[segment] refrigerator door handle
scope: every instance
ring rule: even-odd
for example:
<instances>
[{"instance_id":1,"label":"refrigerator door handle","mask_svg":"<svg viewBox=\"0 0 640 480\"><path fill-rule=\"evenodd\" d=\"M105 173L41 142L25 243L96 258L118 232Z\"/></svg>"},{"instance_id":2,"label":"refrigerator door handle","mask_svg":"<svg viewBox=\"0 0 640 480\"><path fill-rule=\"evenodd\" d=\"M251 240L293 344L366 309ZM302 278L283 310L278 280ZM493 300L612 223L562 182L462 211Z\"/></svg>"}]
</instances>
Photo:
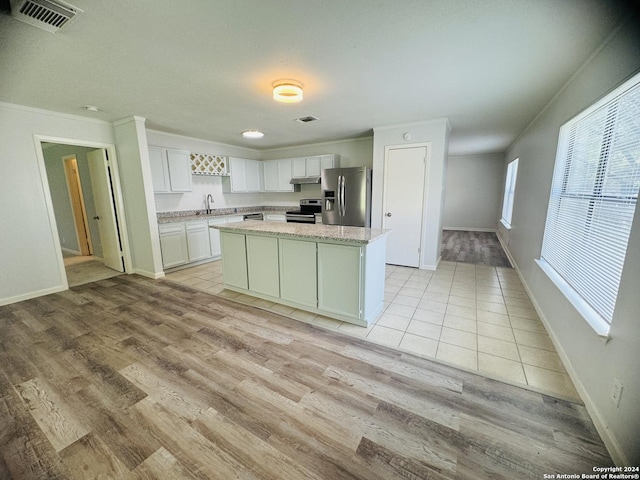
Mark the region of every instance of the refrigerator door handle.
<instances>
[{"instance_id":1,"label":"refrigerator door handle","mask_svg":"<svg viewBox=\"0 0 640 480\"><path fill-rule=\"evenodd\" d=\"M346 217L347 212L346 211L346 178L343 174L342 179L342 201L343 211L342 215Z\"/></svg>"},{"instance_id":2,"label":"refrigerator door handle","mask_svg":"<svg viewBox=\"0 0 640 480\"><path fill-rule=\"evenodd\" d=\"M344 216L346 211L345 206L345 177L341 175L339 177L339 212L340 216Z\"/></svg>"}]
</instances>

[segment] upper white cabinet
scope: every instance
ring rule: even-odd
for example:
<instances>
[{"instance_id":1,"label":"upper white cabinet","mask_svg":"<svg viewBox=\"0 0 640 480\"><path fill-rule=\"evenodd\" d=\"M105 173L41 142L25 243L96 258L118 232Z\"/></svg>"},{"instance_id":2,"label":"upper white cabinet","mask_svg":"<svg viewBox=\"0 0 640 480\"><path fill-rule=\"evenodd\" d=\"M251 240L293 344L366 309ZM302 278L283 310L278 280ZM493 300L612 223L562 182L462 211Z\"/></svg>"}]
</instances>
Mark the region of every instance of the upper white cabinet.
<instances>
[{"instance_id":1,"label":"upper white cabinet","mask_svg":"<svg viewBox=\"0 0 640 480\"><path fill-rule=\"evenodd\" d=\"M271 160L262 162L264 167L264 191L269 192L294 192L294 185L290 184L292 176L292 159L282 159L280 160Z\"/></svg>"},{"instance_id":2,"label":"upper white cabinet","mask_svg":"<svg viewBox=\"0 0 640 480\"><path fill-rule=\"evenodd\" d=\"M192 191L190 161L190 156L189 152L180 150L169 149L158 147L149 147L149 155L152 177L152 181L155 193L179 193Z\"/></svg>"},{"instance_id":3,"label":"upper white cabinet","mask_svg":"<svg viewBox=\"0 0 640 480\"><path fill-rule=\"evenodd\" d=\"M338 157L333 154L323 154L325 155L320 155L297 158L292 159L292 177L296 178L311 177L320 177L322 169L334 168L338 168Z\"/></svg>"},{"instance_id":4,"label":"upper white cabinet","mask_svg":"<svg viewBox=\"0 0 640 480\"><path fill-rule=\"evenodd\" d=\"M223 186L225 191L233 193L248 193L261 191L262 166L260 161L235 157L229 157L230 177L229 181L224 181Z\"/></svg>"}]
</instances>

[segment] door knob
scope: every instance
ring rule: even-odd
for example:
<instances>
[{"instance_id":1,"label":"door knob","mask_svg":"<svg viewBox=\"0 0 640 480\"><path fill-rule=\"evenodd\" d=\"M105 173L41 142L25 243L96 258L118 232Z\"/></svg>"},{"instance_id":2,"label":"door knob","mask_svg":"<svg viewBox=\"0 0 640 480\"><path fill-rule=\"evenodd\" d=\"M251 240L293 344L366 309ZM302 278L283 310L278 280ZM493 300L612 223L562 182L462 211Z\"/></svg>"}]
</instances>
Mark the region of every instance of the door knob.
<instances>
[{"instance_id":1,"label":"door knob","mask_svg":"<svg viewBox=\"0 0 640 480\"><path fill-rule=\"evenodd\" d=\"M390 213L386 213L387 218L388 217L391 217L393 215Z\"/></svg>"},{"instance_id":2,"label":"door knob","mask_svg":"<svg viewBox=\"0 0 640 480\"><path fill-rule=\"evenodd\" d=\"M93 217L93 219L98 220L100 219L100 217L96 215L96 216Z\"/></svg>"}]
</instances>

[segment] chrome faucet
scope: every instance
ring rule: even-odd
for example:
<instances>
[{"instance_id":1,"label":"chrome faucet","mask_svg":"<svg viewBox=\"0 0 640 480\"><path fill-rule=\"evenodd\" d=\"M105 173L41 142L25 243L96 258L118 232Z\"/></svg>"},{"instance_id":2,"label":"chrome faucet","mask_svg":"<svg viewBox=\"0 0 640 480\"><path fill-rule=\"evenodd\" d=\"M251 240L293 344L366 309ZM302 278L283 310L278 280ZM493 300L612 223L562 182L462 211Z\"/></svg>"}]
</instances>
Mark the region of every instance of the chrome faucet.
<instances>
[{"instance_id":1,"label":"chrome faucet","mask_svg":"<svg viewBox=\"0 0 640 480\"><path fill-rule=\"evenodd\" d=\"M206 198L206 212L207 214L211 214L212 212L211 204L215 202L214 201L213 198L211 194L208 194Z\"/></svg>"}]
</instances>

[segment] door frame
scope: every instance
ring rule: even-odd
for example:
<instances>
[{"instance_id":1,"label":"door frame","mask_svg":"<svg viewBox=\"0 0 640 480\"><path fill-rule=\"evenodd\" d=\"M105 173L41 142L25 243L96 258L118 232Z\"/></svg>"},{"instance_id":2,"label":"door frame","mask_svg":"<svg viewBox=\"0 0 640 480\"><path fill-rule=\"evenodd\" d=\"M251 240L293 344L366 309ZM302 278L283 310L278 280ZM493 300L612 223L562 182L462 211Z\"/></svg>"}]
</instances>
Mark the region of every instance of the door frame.
<instances>
[{"instance_id":1,"label":"door frame","mask_svg":"<svg viewBox=\"0 0 640 480\"><path fill-rule=\"evenodd\" d=\"M69 193L77 240L81 256L88 256L93 254L93 250L84 197L84 193L82 189L76 155L67 155L61 158L63 165L67 187ZM71 172L68 167L70 161L73 161L75 170ZM75 185L75 190L72 186L72 181ZM76 196L73 192L77 193L77 199Z\"/></svg>"},{"instance_id":2,"label":"door frame","mask_svg":"<svg viewBox=\"0 0 640 480\"><path fill-rule=\"evenodd\" d=\"M386 210L387 198L387 180L388 170L387 166L389 159L389 151L394 150L416 148L425 148L425 166L422 185L423 185L422 192L421 217L418 268L421 269L423 264L424 245L425 237L424 237L428 197L428 183L431 152L432 145L431 142L420 142L422 143L391 145L385 145L384 149L383 168L382 205L380 223L381 227L384 228L385 222L384 215Z\"/></svg>"},{"instance_id":3,"label":"door frame","mask_svg":"<svg viewBox=\"0 0 640 480\"><path fill-rule=\"evenodd\" d=\"M133 271L126 218L115 144L112 144L34 134L33 138L41 183L44 194L50 229L56 252L60 275L65 290L69 288L55 216L44 158L42 143L50 143L106 150L113 173L111 190L118 220L117 227L122 243L124 266L124 273L132 273Z\"/></svg>"}]
</instances>

